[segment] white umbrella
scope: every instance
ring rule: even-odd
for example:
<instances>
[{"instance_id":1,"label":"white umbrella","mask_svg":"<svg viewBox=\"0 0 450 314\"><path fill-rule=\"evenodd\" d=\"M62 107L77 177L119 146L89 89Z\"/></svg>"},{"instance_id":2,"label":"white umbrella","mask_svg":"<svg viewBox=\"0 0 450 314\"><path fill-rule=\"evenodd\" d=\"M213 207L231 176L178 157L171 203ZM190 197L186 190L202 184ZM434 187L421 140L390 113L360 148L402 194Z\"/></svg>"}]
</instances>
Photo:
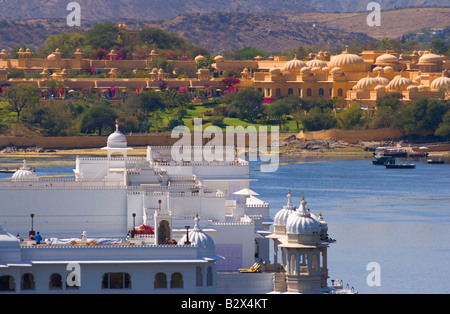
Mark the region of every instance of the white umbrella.
<instances>
[{"instance_id":1,"label":"white umbrella","mask_svg":"<svg viewBox=\"0 0 450 314\"><path fill-rule=\"evenodd\" d=\"M255 195L259 195L259 194L247 188L245 188L241 190L234 193L232 194L237 195L243 195L248 196Z\"/></svg>"}]
</instances>

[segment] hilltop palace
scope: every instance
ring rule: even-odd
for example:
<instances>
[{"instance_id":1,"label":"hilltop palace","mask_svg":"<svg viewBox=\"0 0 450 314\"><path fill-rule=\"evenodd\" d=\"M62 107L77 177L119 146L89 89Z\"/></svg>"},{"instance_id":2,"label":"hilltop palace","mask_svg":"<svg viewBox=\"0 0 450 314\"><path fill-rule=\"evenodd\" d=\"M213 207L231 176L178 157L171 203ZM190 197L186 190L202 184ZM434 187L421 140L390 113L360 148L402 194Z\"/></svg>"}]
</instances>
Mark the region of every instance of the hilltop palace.
<instances>
[{"instance_id":1,"label":"hilltop palace","mask_svg":"<svg viewBox=\"0 0 450 314\"><path fill-rule=\"evenodd\" d=\"M334 242L327 235L328 227L322 216L316 216L310 212L303 197L298 208L293 205L291 191L287 195L287 204L271 219L269 213L269 204L256 197L256 193L249 189L251 180L248 162L236 156L234 161L173 161L170 147L148 147L146 157L130 157L126 138L116 125L116 131L109 136L104 157L76 157L75 178L39 177L26 164L9 179L0 181L0 293L149 293L154 294L277 293L339 293L352 292L337 284L328 285L327 250L329 244ZM234 147L227 147L223 153L234 153ZM270 251L271 242L274 248L272 257ZM38 242L38 231L43 238Z\"/></svg>"},{"instance_id":2,"label":"hilltop palace","mask_svg":"<svg viewBox=\"0 0 450 314\"><path fill-rule=\"evenodd\" d=\"M292 95L307 99L329 98L336 97L340 101L336 105L344 108L355 100L359 100L363 109L376 109L376 99L395 93L403 94L402 101L408 103L421 98L438 98L450 88L450 62L447 58L428 51L415 51L411 54L398 54L394 51L364 51L359 55L350 53L347 48L341 54L333 55L326 51L311 53L306 60L293 59L288 61L285 56L274 56L267 59L257 57L253 60L226 60L221 54L215 57L211 69L199 68L198 63L206 57L199 55L193 60L169 60L173 65L173 73L165 73L163 69L155 68L157 53L154 49L145 60L118 60L117 52L113 50L109 53L107 60L92 60L83 58L83 52L78 48L74 53L74 58L62 58L62 53L57 49L45 59L33 58L31 50L19 49L18 59L9 59L6 49L0 52L0 86L28 83L37 86L44 96L50 96L48 82L54 78L62 83L64 94L89 90L98 90L112 98L117 98L123 93L150 90L173 89L188 93L207 88L212 96L223 94L228 87L221 76L228 70L240 73L239 82L234 87L238 89L253 88L263 92L265 97L278 99L285 96ZM41 78L22 79L8 78L8 69L22 69L27 74L41 75ZM89 77L80 78L69 75L73 71L81 73L97 73L102 70L109 74L107 78ZM147 78L120 78L120 74L127 71L147 71ZM129 37L135 36L136 32L126 30ZM125 28L123 24L119 26Z\"/></svg>"}]
</instances>

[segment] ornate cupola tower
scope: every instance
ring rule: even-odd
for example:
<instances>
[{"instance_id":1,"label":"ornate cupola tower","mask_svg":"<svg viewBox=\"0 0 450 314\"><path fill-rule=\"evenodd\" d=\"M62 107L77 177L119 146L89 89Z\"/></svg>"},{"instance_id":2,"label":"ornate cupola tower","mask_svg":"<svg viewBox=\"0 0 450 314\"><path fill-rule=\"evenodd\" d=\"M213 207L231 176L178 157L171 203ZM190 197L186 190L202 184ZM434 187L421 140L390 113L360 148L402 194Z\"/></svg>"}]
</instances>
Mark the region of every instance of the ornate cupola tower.
<instances>
[{"instance_id":1,"label":"ornate cupola tower","mask_svg":"<svg viewBox=\"0 0 450 314\"><path fill-rule=\"evenodd\" d=\"M107 142L107 146L102 148L102 150L106 150L108 159L111 159L112 154L117 153L121 153L125 160L126 159L128 150L129 151L134 149L128 147L127 142L127 140L124 134L122 134L119 130L119 125L117 119L116 122L116 131L109 136Z\"/></svg>"},{"instance_id":2,"label":"ornate cupola tower","mask_svg":"<svg viewBox=\"0 0 450 314\"><path fill-rule=\"evenodd\" d=\"M276 248L281 248L282 262L282 270L274 275L274 290L278 292L299 293L319 293L327 288L328 269L327 266L327 252L328 244L331 242L327 234L328 227L321 214L319 219L308 210L304 195L298 209L291 212L287 217L285 224L285 229L275 224L283 223L280 218L285 216L287 208L291 208L289 193L288 198L288 204L275 216L274 223L275 233L269 237L274 239Z\"/></svg>"}]
</instances>

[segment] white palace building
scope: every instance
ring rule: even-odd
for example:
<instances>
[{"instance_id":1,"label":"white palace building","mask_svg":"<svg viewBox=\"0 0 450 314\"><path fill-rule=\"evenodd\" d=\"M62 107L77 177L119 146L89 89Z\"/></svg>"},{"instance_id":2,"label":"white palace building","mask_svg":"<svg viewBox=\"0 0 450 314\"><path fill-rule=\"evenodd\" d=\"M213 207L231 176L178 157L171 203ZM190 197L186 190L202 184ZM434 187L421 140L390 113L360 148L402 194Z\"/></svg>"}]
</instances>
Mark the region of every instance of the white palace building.
<instances>
[{"instance_id":1,"label":"white palace building","mask_svg":"<svg viewBox=\"0 0 450 314\"><path fill-rule=\"evenodd\" d=\"M328 286L327 249L329 242L326 223L309 212L303 199L299 209L292 205L290 192L287 205L271 220L269 213L269 204L259 199L250 188L250 175L248 162L235 156L235 161L212 161L176 162L171 157L172 147L148 147L146 157L130 157L126 138L116 127L116 132L110 135L105 149L106 157L76 157L75 178L39 178L26 164L9 179L0 183L0 293L71 293L94 294L117 293L177 294L254 293L324 293L349 292L338 285ZM38 232L44 237L40 243L30 237ZM234 147L227 147L223 153L234 152ZM274 246L274 256L270 256L271 240Z\"/></svg>"}]
</instances>

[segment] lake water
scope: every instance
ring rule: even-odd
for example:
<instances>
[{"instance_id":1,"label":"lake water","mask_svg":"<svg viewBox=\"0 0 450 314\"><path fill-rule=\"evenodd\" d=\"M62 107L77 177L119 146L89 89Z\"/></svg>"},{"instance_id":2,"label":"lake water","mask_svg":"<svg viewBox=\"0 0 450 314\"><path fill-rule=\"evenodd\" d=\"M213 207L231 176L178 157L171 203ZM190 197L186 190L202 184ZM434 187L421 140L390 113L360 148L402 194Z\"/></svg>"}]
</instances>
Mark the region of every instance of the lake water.
<instances>
[{"instance_id":1,"label":"lake water","mask_svg":"<svg viewBox=\"0 0 450 314\"><path fill-rule=\"evenodd\" d=\"M430 165L423 161L415 162L417 169L387 169L383 166L373 166L369 159L294 159L282 160L278 171L271 173L260 172L258 163L251 163L251 178L258 180L251 183L251 189L260 194L259 198L270 203L272 218L286 203L288 190L292 190L294 205L299 206L303 194L311 211L318 216L320 211L328 224L330 237L338 241L330 245L328 260L330 279L340 279L361 293L450 293L450 163L439 165ZM40 166L35 170L39 176L73 174L75 156L66 156L62 163L60 158L39 160L39 166L45 161L46 169ZM367 279L374 269L367 270L368 263L377 262L380 267L380 286L368 286ZM12 174L0 174L0 179L10 177ZM30 159L29 163L33 166L35 159ZM7 166L3 157L2 167ZM15 166L22 161L17 159Z\"/></svg>"},{"instance_id":2,"label":"lake water","mask_svg":"<svg viewBox=\"0 0 450 314\"><path fill-rule=\"evenodd\" d=\"M360 160L330 159L305 159L303 160L284 160L276 173L261 173L257 164L252 165L252 177L259 180L252 183L252 189L260 194L261 198L270 203L272 217L285 205L287 192L291 189L295 205L299 206L303 194L308 206L316 216L321 212L328 225L330 237L338 241L330 245L328 260L330 279L338 278L361 293L450 293L450 164L438 165L430 165L425 162L415 162L417 169L387 169L383 166L372 165L370 159ZM379 263L380 286L368 286L367 277L373 278L373 268L367 269L368 264L374 262Z\"/></svg>"}]
</instances>

